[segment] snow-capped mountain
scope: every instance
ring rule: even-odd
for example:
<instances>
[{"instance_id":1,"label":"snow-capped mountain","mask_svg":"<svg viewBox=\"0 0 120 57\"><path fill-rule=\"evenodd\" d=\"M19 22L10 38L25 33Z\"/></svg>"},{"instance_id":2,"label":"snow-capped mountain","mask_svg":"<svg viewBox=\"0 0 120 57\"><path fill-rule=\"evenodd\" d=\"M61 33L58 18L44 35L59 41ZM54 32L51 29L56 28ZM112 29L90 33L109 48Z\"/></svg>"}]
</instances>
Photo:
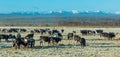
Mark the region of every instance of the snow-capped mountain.
<instances>
[{"instance_id":1,"label":"snow-capped mountain","mask_svg":"<svg viewBox=\"0 0 120 57\"><path fill-rule=\"evenodd\" d=\"M100 11L99 10L95 11L83 11L74 10L70 11L51 11L37 12L18 12L4 13L0 13L0 15L16 15L14 16L19 15L26 15L24 16L29 15L33 16L38 15L78 15L76 16L83 15L120 15L120 12L117 12L113 13Z\"/></svg>"}]
</instances>

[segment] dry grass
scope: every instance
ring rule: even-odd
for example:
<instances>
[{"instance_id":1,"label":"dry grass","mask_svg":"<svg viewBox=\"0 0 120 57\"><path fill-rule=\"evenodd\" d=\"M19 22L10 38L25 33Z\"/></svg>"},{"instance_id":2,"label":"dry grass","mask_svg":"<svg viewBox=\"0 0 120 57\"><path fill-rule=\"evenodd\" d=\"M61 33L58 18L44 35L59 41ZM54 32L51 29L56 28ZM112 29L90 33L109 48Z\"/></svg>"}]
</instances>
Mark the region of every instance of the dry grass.
<instances>
[{"instance_id":1,"label":"dry grass","mask_svg":"<svg viewBox=\"0 0 120 57\"><path fill-rule=\"evenodd\" d=\"M87 29L94 30L98 29L102 29L106 32L111 32L120 33L120 29L118 28L89 28L73 27L56 27L54 28L57 28L59 30L63 28L64 30L65 28L65 32L63 33L64 37L63 36L64 40L61 41L63 42L60 42L59 46L48 46L46 42L43 48L42 48L39 43L38 39L39 39L40 34L38 34L36 33L34 38L36 39L35 46L35 48L31 48L25 49L24 48L18 49L17 50L14 48L9 48L12 46L12 42L7 42L9 43L4 42L4 39L3 41L0 45L3 46L1 45L6 46L11 46L7 48L3 47L0 48L1 52L0 50L0 56L3 57L9 57L7 56L12 57L118 57L120 56L119 52L120 54L120 34L117 34L117 35L114 39L110 40L105 40L105 38L100 38L100 36L99 35L91 36L82 36L80 32L80 30ZM77 34L80 35L80 36L85 38L87 42L87 46L84 48L80 48L79 44L74 44L72 40L68 41L70 40L67 40L67 33L72 32L73 30L77 31ZM27 31L29 31L35 28L45 28L47 27L15 27L18 28L25 28L29 30ZM21 33L23 37L29 33L30 32L25 32L27 33ZM3 28L11 28L9 27L0 27ZM48 27L48 28L53 29L54 27ZM16 33L12 33L15 34L16 36Z\"/></svg>"}]
</instances>

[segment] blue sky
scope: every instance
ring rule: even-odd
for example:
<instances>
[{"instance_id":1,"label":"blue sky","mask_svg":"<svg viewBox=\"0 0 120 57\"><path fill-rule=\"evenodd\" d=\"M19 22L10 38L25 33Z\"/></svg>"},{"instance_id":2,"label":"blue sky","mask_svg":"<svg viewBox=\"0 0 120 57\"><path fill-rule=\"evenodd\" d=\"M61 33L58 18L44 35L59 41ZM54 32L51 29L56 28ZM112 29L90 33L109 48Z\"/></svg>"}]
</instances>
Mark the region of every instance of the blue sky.
<instances>
[{"instance_id":1,"label":"blue sky","mask_svg":"<svg viewBox=\"0 0 120 57\"><path fill-rule=\"evenodd\" d=\"M62 10L67 11L73 10L86 11L94 11L99 10L107 12L115 12L120 11L120 0L0 0L0 13L14 12L29 11L58 11Z\"/></svg>"}]
</instances>

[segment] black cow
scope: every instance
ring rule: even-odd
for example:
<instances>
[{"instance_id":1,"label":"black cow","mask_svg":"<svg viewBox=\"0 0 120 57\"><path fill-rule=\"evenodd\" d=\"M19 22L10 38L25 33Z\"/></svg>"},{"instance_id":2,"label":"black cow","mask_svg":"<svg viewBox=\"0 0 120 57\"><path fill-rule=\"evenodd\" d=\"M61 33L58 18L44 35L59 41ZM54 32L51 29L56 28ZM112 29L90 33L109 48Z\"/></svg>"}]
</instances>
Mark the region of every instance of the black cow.
<instances>
[{"instance_id":1,"label":"black cow","mask_svg":"<svg viewBox=\"0 0 120 57\"><path fill-rule=\"evenodd\" d=\"M22 28L21 30L20 28L20 32L26 32L27 30Z\"/></svg>"},{"instance_id":2,"label":"black cow","mask_svg":"<svg viewBox=\"0 0 120 57\"><path fill-rule=\"evenodd\" d=\"M111 39L115 37L116 36L115 33L111 32L109 32L109 38Z\"/></svg>"},{"instance_id":3,"label":"black cow","mask_svg":"<svg viewBox=\"0 0 120 57\"><path fill-rule=\"evenodd\" d=\"M30 39L22 37L20 38L16 38L13 44L13 47L19 48L20 50L20 45L22 45L26 47L32 47L30 48L34 47L35 43L35 40L34 39Z\"/></svg>"},{"instance_id":4,"label":"black cow","mask_svg":"<svg viewBox=\"0 0 120 57\"><path fill-rule=\"evenodd\" d=\"M41 35L46 34L46 30L44 29L40 29L40 31Z\"/></svg>"},{"instance_id":5,"label":"black cow","mask_svg":"<svg viewBox=\"0 0 120 57\"><path fill-rule=\"evenodd\" d=\"M56 33L61 33L57 30L52 30L52 35Z\"/></svg>"},{"instance_id":6,"label":"black cow","mask_svg":"<svg viewBox=\"0 0 120 57\"><path fill-rule=\"evenodd\" d=\"M52 31L49 30L48 33L50 35L52 35Z\"/></svg>"},{"instance_id":7,"label":"black cow","mask_svg":"<svg viewBox=\"0 0 120 57\"><path fill-rule=\"evenodd\" d=\"M29 46L34 47L35 41L33 38L34 38L34 32L32 30L31 33L24 37L27 38L28 38L28 46L31 45Z\"/></svg>"},{"instance_id":8,"label":"black cow","mask_svg":"<svg viewBox=\"0 0 120 57\"><path fill-rule=\"evenodd\" d=\"M40 46L43 46L44 42L48 42L48 46L49 46L52 40L51 37L45 36L40 36Z\"/></svg>"},{"instance_id":9,"label":"black cow","mask_svg":"<svg viewBox=\"0 0 120 57\"><path fill-rule=\"evenodd\" d=\"M36 29L34 29L34 32L39 33L40 33L40 30Z\"/></svg>"},{"instance_id":10,"label":"black cow","mask_svg":"<svg viewBox=\"0 0 120 57\"><path fill-rule=\"evenodd\" d=\"M17 37L15 35L9 34L10 35L4 34L0 34L0 42L1 40L1 39L5 39L6 42L8 42L8 39L15 39Z\"/></svg>"},{"instance_id":11,"label":"black cow","mask_svg":"<svg viewBox=\"0 0 120 57\"><path fill-rule=\"evenodd\" d=\"M62 36L60 37L54 37L44 36L40 36L40 44L42 47L44 42L48 42L48 46L51 44L55 45L54 44L56 43L57 45L59 41L60 42L62 40Z\"/></svg>"},{"instance_id":12,"label":"black cow","mask_svg":"<svg viewBox=\"0 0 120 57\"><path fill-rule=\"evenodd\" d=\"M61 29L61 33L64 33L64 29Z\"/></svg>"},{"instance_id":13,"label":"black cow","mask_svg":"<svg viewBox=\"0 0 120 57\"><path fill-rule=\"evenodd\" d=\"M86 45L86 39L85 38L81 38L80 43L82 48L84 48Z\"/></svg>"},{"instance_id":14,"label":"black cow","mask_svg":"<svg viewBox=\"0 0 120 57\"><path fill-rule=\"evenodd\" d=\"M34 36L34 34L32 32L30 35L29 33L26 37L25 35L26 39L28 37L29 38L33 38Z\"/></svg>"},{"instance_id":15,"label":"black cow","mask_svg":"<svg viewBox=\"0 0 120 57\"><path fill-rule=\"evenodd\" d=\"M89 30L81 30L80 33L81 31L82 35L95 35L95 31Z\"/></svg>"},{"instance_id":16,"label":"black cow","mask_svg":"<svg viewBox=\"0 0 120 57\"><path fill-rule=\"evenodd\" d=\"M55 45L55 42L58 46L58 42L60 42L61 41L63 37L61 33L58 32L56 37L52 37L53 42Z\"/></svg>"},{"instance_id":17,"label":"black cow","mask_svg":"<svg viewBox=\"0 0 120 57\"><path fill-rule=\"evenodd\" d=\"M111 32L107 33L108 32L104 32L100 34L100 37L105 37L109 39L110 40L115 37L115 33Z\"/></svg>"},{"instance_id":18,"label":"black cow","mask_svg":"<svg viewBox=\"0 0 120 57\"><path fill-rule=\"evenodd\" d=\"M103 34L103 30L96 30L96 32L101 34L102 32Z\"/></svg>"},{"instance_id":19,"label":"black cow","mask_svg":"<svg viewBox=\"0 0 120 57\"><path fill-rule=\"evenodd\" d=\"M16 32L17 33L19 29L15 28L12 28L8 30L9 33L14 32Z\"/></svg>"},{"instance_id":20,"label":"black cow","mask_svg":"<svg viewBox=\"0 0 120 57\"><path fill-rule=\"evenodd\" d=\"M22 45L26 47L27 47L27 39L23 38L17 38L14 40L13 47L19 48L20 50L20 45Z\"/></svg>"},{"instance_id":21,"label":"black cow","mask_svg":"<svg viewBox=\"0 0 120 57\"><path fill-rule=\"evenodd\" d=\"M58 45L58 43L63 39L60 37L51 37L51 39L54 46L55 44Z\"/></svg>"},{"instance_id":22,"label":"black cow","mask_svg":"<svg viewBox=\"0 0 120 57\"><path fill-rule=\"evenodd\" d=\"M35 40L33 39L28 39L28 47L32 47L31 48L35 46Z\"/></svg>"}]
</instances>

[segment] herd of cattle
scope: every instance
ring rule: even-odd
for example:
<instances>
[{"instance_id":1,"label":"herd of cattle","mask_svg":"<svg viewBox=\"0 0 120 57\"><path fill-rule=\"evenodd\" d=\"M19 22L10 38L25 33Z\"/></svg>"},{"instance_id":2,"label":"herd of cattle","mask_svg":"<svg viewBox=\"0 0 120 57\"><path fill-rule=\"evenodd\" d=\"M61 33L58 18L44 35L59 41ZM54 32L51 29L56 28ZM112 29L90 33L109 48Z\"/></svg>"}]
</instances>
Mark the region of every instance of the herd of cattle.
<instances>
[{"instance_id":1,"label":"herd of cattle","mask_svg":"<svg viewBox=\"0 0 120 57\"><path fill-rule=\"evenodd\" d=\"M5 41L8 41L8 39L12 39L13 43L13 47L21 48L20 47L20 45L24 45L26 47L34 47L35 44L34 33L40 33L40 39L39 37L40 43L40 45L43 46L45 41L46 43L47 41L48 45L57 45L58 45L58 44L63 38L64 29L60 29L62 30L60 31L56 29L51 30L47 28L45 29L36 29L29 31L32 32L24 37L21 37L21 34L19 37L12 34L12 32L17 33L23 32L27 32L27 29L22 28L22 29L15 28L11 28L9 29L0 29L1 32L4 33L9 33L9 35L7 34L0 34L0 42L1 40L1 39L5 39ZM116 35L115 33L111 32L105 32L102 30L97 30L95 31L91 30L80 30L80 33L84 36L90 35L94 35L98 34L101 36L99 37L104 37L110 39L114 38ZM77 35L76 31L74 31L72 32L67 34L67 39L70 40L74 40L75 42L80 44L82 48L83 47L86 45L86 39L82 37L81 37L78 35ZM48 33L48 35L46 36L43 35L45 34Z\"/></svg>"}]
</instances>

